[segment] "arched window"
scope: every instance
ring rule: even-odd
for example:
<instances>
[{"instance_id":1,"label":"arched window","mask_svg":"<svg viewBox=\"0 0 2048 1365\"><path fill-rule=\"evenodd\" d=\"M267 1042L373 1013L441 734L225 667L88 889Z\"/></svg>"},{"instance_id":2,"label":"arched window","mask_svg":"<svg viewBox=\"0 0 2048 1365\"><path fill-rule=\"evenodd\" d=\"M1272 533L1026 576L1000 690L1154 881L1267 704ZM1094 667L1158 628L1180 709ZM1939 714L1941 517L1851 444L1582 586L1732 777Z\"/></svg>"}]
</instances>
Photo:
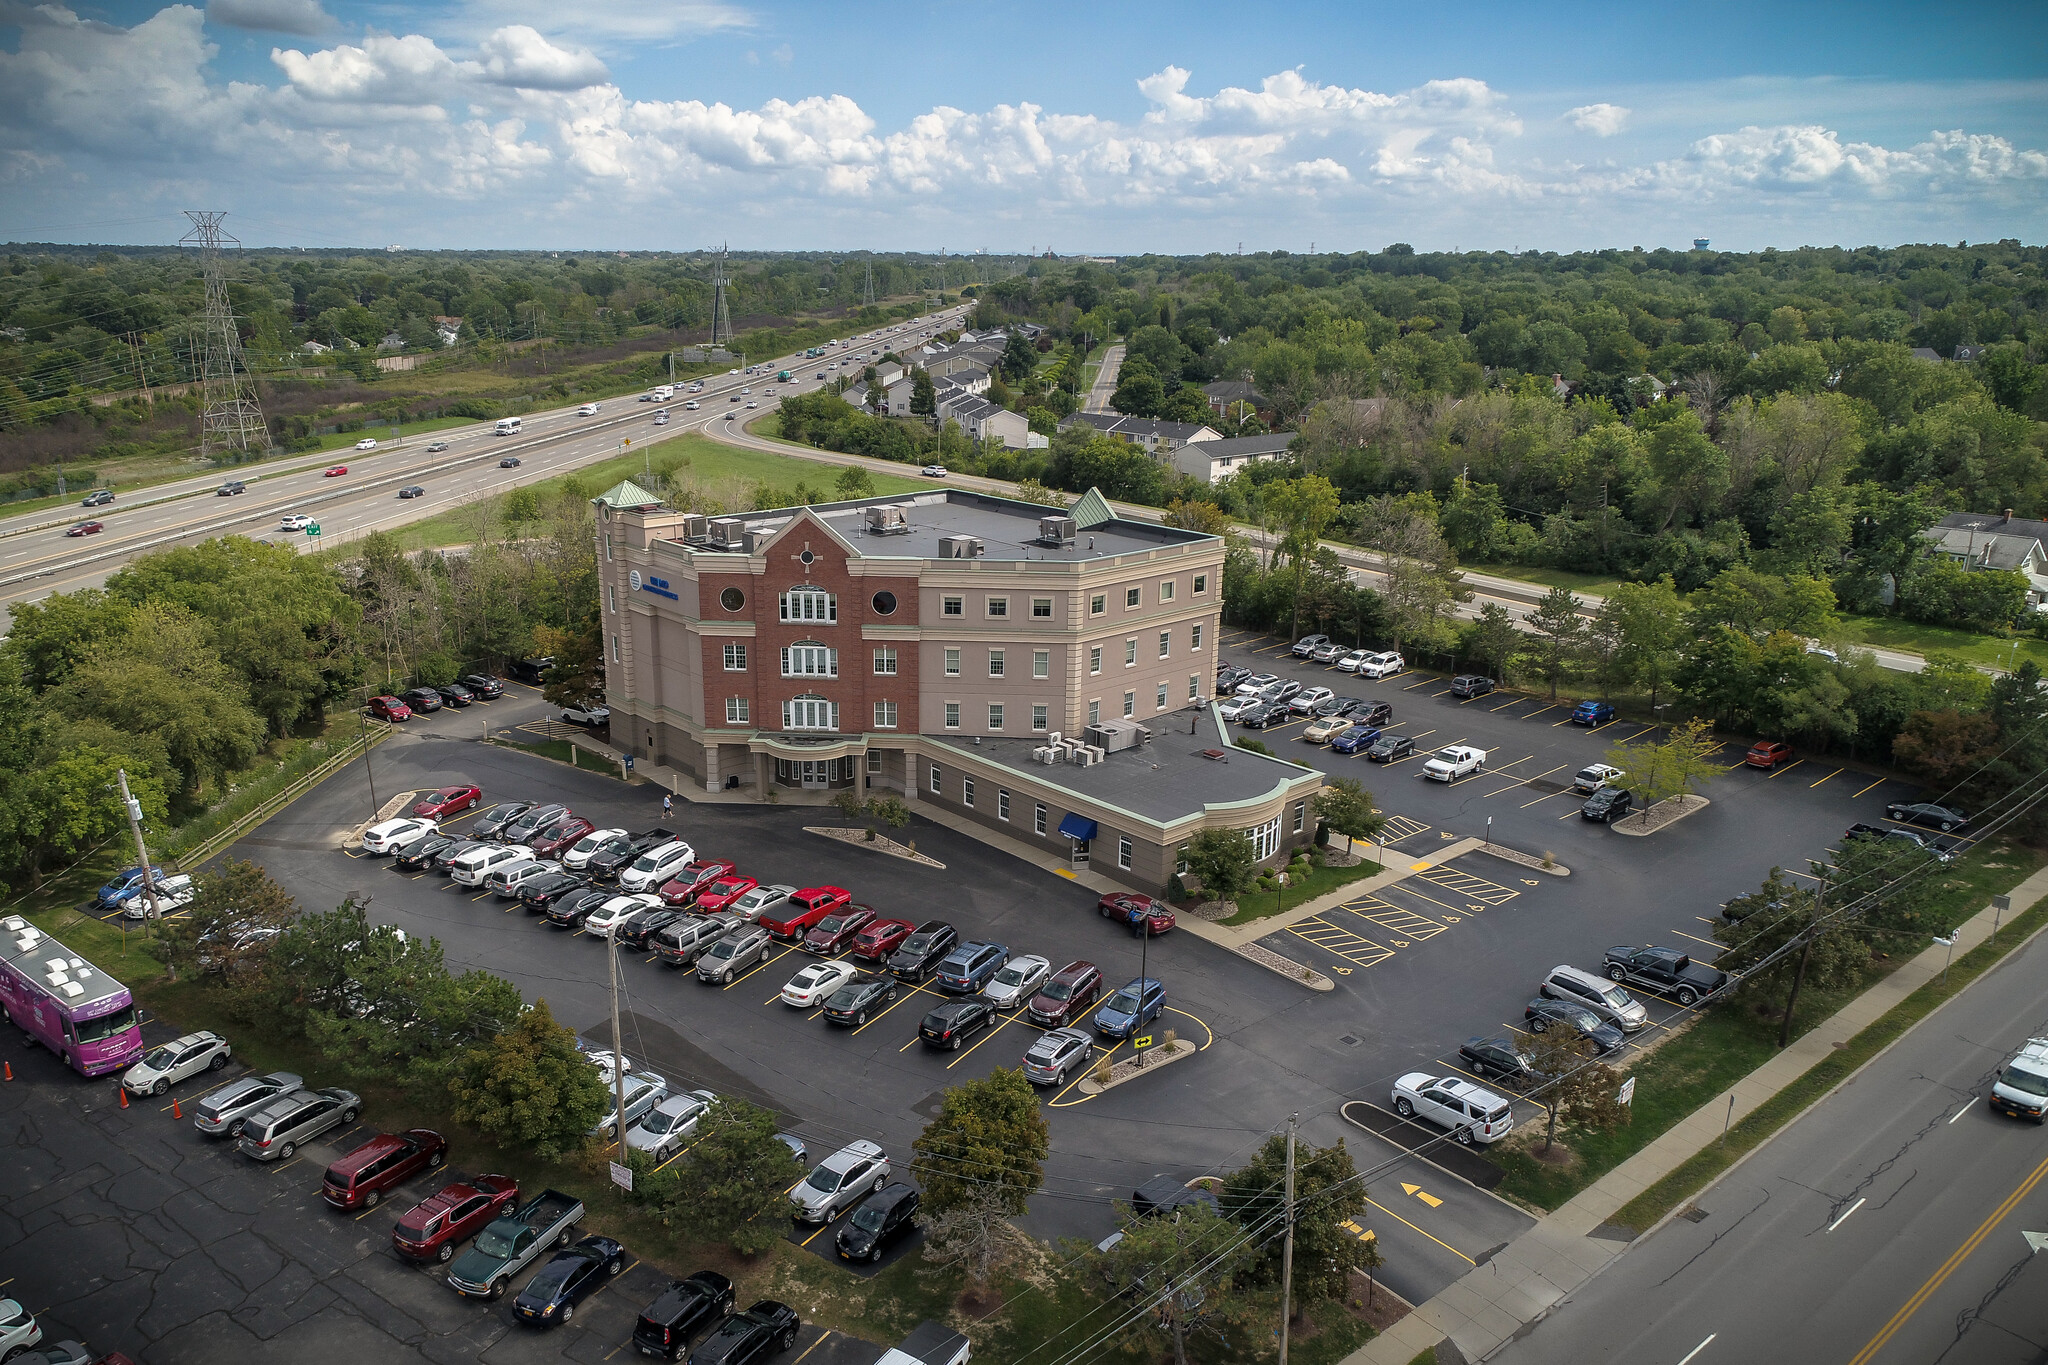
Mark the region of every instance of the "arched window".
<instances>
[{"instance_id":1,"label":"arched window","mask_svg":"<svg viewBox=\"0 0 2048 1365\"><path fill-rule=\"evenodd\" d=\"M814 695L805 695L783 702L783 729L793 731L809 730L838 731L838 704Z\"/></svg>"},{"instance_id":2,"label":"arched window","mask_svg":"<svg viewBox=\"0 0 2048 1365\"><path fill-rule=\"evenodd\" d=\"M813 677L834 678L838 677L838 651L819 642L807 640L781 648L782 677Z\"/></svg>"},{"instance_id":3,"label":"arched window","mask_svg":"<svg viewBox=\"0 0 2048 1365\"><path fill-rule=\"evenodd\" d=\"M836 623L836 596L818 588L802 587L780 593L780 619L784 622L813 622Z\"/></svg>"}]
</instances>

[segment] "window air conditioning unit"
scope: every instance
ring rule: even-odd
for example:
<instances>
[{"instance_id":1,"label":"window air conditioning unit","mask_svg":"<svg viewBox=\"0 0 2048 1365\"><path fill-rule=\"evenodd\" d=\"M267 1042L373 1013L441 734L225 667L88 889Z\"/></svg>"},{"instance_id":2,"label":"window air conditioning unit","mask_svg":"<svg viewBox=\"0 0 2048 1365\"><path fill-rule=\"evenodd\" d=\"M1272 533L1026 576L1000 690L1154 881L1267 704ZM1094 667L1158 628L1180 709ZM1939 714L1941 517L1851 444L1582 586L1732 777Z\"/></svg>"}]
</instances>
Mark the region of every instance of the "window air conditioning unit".
<instances>
[{"instance_id":1,"label":"window air conditioning unit","mask_svg":"<svg viewBox=\"0 0 2048 1365\"><path fill-rule=\"evenodd\" d=\"M1078 527L1074 517L1062 515L1049 515L1040 517L1038 543L1053 547L1067 547L1073 543Z\"/></svg>"},{"instance_id":2,"label":"window air conditioning unit","mask_svg":"<svg viewBox=\"0 0 2048 1365\"><path fill-rule=\"evenodd\" d=\"M745 544L746 528L744 519L733 517L709 519L707 526L707 541L712 548L726 550L741 550Z\"/></svg>"},{"instance_id":3,"label":"window air conditioning unit","mask_svg":"<svg viewBox=\"0 0 2048 1365\"><path fill-rule=\"evenodd\" d=\"M945 558L960 559L981 557L984 548L983 541L978 537L963 535L950 535L942 538L940 542L940 557Z\"/></svg>"}]
</instances>

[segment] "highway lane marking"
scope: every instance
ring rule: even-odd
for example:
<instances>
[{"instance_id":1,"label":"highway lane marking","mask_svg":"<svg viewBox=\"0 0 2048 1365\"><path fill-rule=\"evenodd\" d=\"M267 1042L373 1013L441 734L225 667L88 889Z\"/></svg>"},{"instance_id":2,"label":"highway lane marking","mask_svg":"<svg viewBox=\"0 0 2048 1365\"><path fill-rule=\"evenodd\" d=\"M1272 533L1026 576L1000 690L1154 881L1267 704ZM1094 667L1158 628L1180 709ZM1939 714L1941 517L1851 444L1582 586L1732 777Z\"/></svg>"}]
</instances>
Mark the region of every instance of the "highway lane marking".
<instances>
[{"instance_id":1,"label":"highway lane marking","mask_svg":"<svg viewBox=\"0 0 2048 1365\"><path fill-rule=\"evenodd\" d=\"M1948 1121L1948 1124L1952 1124L1959 1119L1972 1108L1976 1102L1976 1097L1972 1096Z\"/></svg>"},{"instance_id":2,"label":"highway lane marking","mask_svg":"<svg viewBox=\"0 0 2048 1365\"><path fill-rule=\"evenodd\" d=\"M1472 1265L1476 1267L1476 1261L1403 1217L1367 1198L1365 1202L1408 1227Z\"/></svg>"},{"instance_id":3,"label":"highway lane marking","mask_svg":"<svg viewBox=\"0 0 2048 1365\"><path fill-rule=\"evenodd\" d=\"M2044 1159L1948 1258L1848 1364L1865 1365L1897 1332L1991 1232L2026 1197L2048 1172L2048 1159Z\"/></svg>"},{"instance_id":4,"label":"highway lane marking","mask_svg":"<svg viewBox=\"0 0 2048 1365\"><path fill-rule=\"evenodd\" d=\"M1677 1365L1687 1365L1717 1338L1718 1333L1710 1334L1680 1361Z\"/></svg>"},{"instance_id":5,"label":"highway lane marking","mask_svg":"<svg viewBox=\"0 0 2048 1365\"><path fill-rule=\"evenodd\" d=\"M1404 1182L1400 1185L1404 1192L1419 1200L1432 1208L1442 1207L1443 1200L1432 1195L1423 1190L1419 1186Z\"/></svg>"},{"instance_id":6,"label":"highway lane marking","mask_svg":"<svg viewBox=\"0 0 2048 1365\"><path fill-rule=\"evenodd\" d=\"M1838 768L1826 776L1811 784L1810 789L1818 787L1835 776L1840 774L1844 769Z\"/></svg>"},{"instance_id":7,"label":"highway lane marking","mask_svg":"<svg viewBox=\"0 0 2048 1365\"><path fill-rule=\"evenodd\" d=\"M1826 1227L1825 1232L1831 1233L1844 1222L1867 1202L1866 1197L1860 1197Z\"/></svg>"}]
</instances>

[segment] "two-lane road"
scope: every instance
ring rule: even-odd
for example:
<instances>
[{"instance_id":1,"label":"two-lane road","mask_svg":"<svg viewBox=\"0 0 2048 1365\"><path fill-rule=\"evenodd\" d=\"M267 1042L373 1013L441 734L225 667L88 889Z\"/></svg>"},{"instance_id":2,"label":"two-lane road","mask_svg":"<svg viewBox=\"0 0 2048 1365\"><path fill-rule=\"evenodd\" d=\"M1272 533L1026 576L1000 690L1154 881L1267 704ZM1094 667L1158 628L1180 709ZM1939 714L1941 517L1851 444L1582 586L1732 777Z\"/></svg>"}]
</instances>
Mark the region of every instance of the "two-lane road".
<instances>
[{"instance_id":1,"label":"two-lane road","mask_svg":"<svg viewBox=\"0 0 2048 1365\"><path fill-rule=\"evenodd\" d=\"M2016 1365L2048 1359L2048 1255L2035 1256L2023 1232L2048 1232L2048 1129L1997 1115L1984 1102L1993 1073L2026 1038L2048 1035L2048 936L2043 936L1924 1022L1912 1034L1696 1200L1701 1219L1676 1218L1587 1285L1495 1359L1513 1365L1574 1365L1601 1360L1646 1365L1735 1365L1786 1360L1824 1365Z\"/></svg>"}]
</instances>

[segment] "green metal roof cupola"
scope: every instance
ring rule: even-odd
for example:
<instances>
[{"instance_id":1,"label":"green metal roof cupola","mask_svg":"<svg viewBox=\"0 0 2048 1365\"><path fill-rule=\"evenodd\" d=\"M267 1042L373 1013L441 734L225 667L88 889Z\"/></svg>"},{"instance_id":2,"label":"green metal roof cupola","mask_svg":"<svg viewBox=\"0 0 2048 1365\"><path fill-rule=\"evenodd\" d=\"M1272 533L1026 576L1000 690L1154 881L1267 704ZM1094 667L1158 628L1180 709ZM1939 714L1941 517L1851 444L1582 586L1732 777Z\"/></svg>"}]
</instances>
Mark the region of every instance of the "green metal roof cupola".
<instances>
[{"instance_id":1,"label":"green metal roof cupola","mask_svg":"<svg viewBox=\"0 0 2048 1365\"><path fill-rule=\"evenodd\" d=\"M593 505L607 506L616 509L644 509L662 505L662 498L640 487L628 478L593 499Z\"/></svg>"},{"instance_id":2,"label":"green metal roof cupola","mask_svg":"<svg viewBox=\"0 0 2048 1365\"><path fill-rule=\"evenodd\" d=\"M1118 519L1105 496L1092 486L1073 508L1070 514L1080 529L1087 530Z\"/></svg>"}]
</instances>

